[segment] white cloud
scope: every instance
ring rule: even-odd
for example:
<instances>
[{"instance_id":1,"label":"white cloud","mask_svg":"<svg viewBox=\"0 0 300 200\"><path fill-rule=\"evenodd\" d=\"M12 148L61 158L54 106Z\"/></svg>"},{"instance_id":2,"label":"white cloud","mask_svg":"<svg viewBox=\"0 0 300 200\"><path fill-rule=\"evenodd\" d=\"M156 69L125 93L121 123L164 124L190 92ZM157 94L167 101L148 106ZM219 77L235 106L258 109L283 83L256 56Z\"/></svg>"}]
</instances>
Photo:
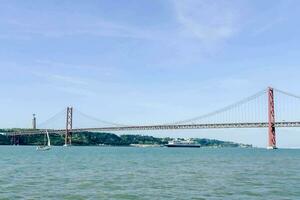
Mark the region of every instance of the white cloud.
<instances>
[{"instance_id":1,"label":"white cloud","mask_svg":"<svg viewBox=\"0 0 300 200\"><path fill-rule=\"evenodd\" d=\"M83 89L84 88L73 87L59 86L54 88L62 92L77 96L89 97L93 97L97 96L97 94L91 90Z\"/></svg>"},{"instance_id":2,"label":"white cloud","mask_svg":"<svg viewBox=\"0 0 300 200\"><path fill-rule=\"evenodd\" d=\"M88 82L87 82L80 78L79 77L69 76L58 74L52 74L48 72L47 73L37 72L35 71L31 73L37 77L45 79L51 82L61 83L65 84L74 85L82 85L80 86L88 85Z\"/></svg>"},{"instance_id":3,"label":"white cloud","mask_svg":"<svg viewBox=\"0 0 300 200\"><path fill-rule=\"evenodd\" d=\"M49 77L55 81L60 81L70 84L85 85L89 84L87 82L82 80L82 79L75 77L68 76L56 74L52 75L51 77Z\"/></svg>"},{"instance_id":4,"label":"white cloud","mask_svg":"<svg viewBox=\"0 0 300 200\"><path fill-rule=\"evenodd\" d=\"M53 70L58 69L60 69L72 71L81 71L83 70L88 71L92 70L95 73L101 74L101 77L110 77L118 75L120 72L120 70L118 68L110 66L96 65L85 64L69 63L57 61L47 60L39 60L39 59L34 61L36 66L40 68L42 65L42 68L48 68ZM62 73L58 73L56 74L60 74Z\"/></svg>"},{"instance_id":5,"label":"white cloud","mask_svg":"<svg viewBox=\"0 0 300 200\"><path fill-rule=\"evenodd\" d=\"M277 17L279 18L276 18L268 22L267 22L259 27L253 31L253 36L256 36L266 32L267 31L268 31L279 24L283 21L283 18L281 17Z\"/></svg>"},{"instance_id":6,"label":"white cloud","mask_svg":"<svg viewBox=\"0 0 300 200\"><path fill-rule=\"evenodd\" d=\"M220 42L233 36L238 30L238 25L239 15L238 11L233 4L229 4L228 1L220 1L198 0L187 0L185 1L174 1L175 8L176 14L178 21L184 28L185 34L198 39L205 44L208 44Z\"/></svg>"},{"instance_id":7,"label":"white cloud","mask_svg":"<svg viewBox=\"0 0 300 200\"><path fill-rule=\"evenodd\" d=\"M7 15L1 16L0 25L5 28L0 35L0 38L18 37L20 39L33 39L38 36L42 37L55 38L75 36L117 37L153 40L166 40L170 41L170 36L173 42L178 40L183 35L178 35L178 30L174 29L161 30L135 26L126 23L122 23L106 19L99 16L92 16L88 14L56 11L43 13L37 10L28 10L24 9L17 15ZM224 39L230 38L237 30L237 21L239 14L233 5L225 1L191 0L179 1L181 0L173 0L177 20L184 28L184 35L192 36L200 40L205 43L217 42Z\"/></svg>"},{"instance_id":8,"label":"white cloud","mask_svg":"<svg viewBox=\"0 0 300 200\"><path fill-rule=\"evenodd\" d=\"M26 15L16 16L2 16L2 19L0 19L0 24L2 27L6 27L5 30L0 33L0 38L5 39L13 37L20 39L29 39L34 38L37 36L51 38L57 38L73 36L85 36L108 37L118 37L142 39L153 39L153 34L147 31L133 26L120 24L117 22L106 20L96 16L92 17L84 14L77 15L70 13L66 12L66 13L57 12L49 14L45 13L41 13L37 11L27 11Z\"/></svg>"}]
</instances>

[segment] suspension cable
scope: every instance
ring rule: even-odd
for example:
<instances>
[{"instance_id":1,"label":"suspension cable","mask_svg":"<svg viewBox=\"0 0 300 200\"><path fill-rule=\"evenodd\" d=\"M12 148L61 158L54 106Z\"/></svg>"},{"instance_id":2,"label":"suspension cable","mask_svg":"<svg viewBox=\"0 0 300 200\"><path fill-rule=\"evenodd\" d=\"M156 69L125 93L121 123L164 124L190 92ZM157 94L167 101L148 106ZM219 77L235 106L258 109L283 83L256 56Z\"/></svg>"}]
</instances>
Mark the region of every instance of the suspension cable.
<instances>
[{"instance_id":1,"label":"suspension cable","mask_svg":"<svg viewBox=\"0 0 300 200\"><path fill-rule=\"evenodd\" d=\"M262 95L266 93L266 89L260 91L253 95L239 101L235 103L220 109L214 111L201 116L196 117L185 120L175 122L171 124L182 124L198 120L210 117L229 110L237 106L239 106L253 100L254 99L261 96Z\"/></svg>"},{"instance_id":2,"label":"suspension cable","mask_svg":"<svg viewBox=\"0 0 300 200\"><path fill-rule=\"evenodd\" d=\"M60 115L64 113L65 111L65 109L64 109L60 111L51 117L47 120L39 124L38 123L38 127L42 127L42 126L47 124L56 118Z\"/></svg>"},{"instance_id":3,"label":"suspension cable","mask_svg":"<svg viewBox=\"0 0 300 200\"><path fill-rule=\"evenodd\" d=\"M292 94L292 93L287 92L277 89L274 88L274 90L278 92L289 96L292 97L299 99L300 99L300 96Z\"/></svg>"},{"instance_id":4,"label":"suspension cable","mask_svg":"<svg viewBox=\"0 0 300 200\"><path fill-rule=\"evenodd\" d=\"M78 110L76 110L76 113L78 113L83 116L91 120L102 123L109 125L118 126L128 126L126 125L117 123L105 121L94 117L92 116L90 116Z\"/></svg>"}]
</instances>

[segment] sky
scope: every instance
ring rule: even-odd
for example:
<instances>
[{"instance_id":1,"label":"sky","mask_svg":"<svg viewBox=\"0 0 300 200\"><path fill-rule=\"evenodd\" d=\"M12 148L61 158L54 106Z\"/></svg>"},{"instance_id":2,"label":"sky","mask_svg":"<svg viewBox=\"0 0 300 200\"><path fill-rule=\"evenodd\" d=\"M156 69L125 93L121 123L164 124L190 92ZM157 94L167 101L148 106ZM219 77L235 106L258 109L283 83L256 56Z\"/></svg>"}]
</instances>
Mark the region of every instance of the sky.
<instances>
[{"instance_id":1,"label":"sky","mask_svg":"<svg viewBox=\"0 0 300 200\"><path fill-rule=\"evenodd\" d=\"M300 0L233 0L229 1L189 0L125 0L71 1L63 0L41 1L1 0L0 9L0 113L0 127L30 127L32 114L36 112L39 122L44 121L68 106L72 106L78 110L103 120L125 124L145 124L164 123L192 118L225 106L257 92L270 86L300 95L299 77L300 69L300 12ZM209 130L150 132L140 133L157 136L199 137L214 138L249 143L258 146L266 146L267 138L267 130L263 129L241 130ZM300 146L300 129L279 129L278 134L278 146L287 147Z\"/></svg>"}]
</instances>

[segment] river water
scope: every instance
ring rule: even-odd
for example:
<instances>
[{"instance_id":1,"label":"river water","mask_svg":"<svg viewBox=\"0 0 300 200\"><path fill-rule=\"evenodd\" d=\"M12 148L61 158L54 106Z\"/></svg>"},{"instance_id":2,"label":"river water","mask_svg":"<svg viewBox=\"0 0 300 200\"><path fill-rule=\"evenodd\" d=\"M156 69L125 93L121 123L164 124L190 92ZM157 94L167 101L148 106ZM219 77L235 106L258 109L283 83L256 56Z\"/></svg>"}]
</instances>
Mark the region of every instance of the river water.
<instances>
[{"instance_id":1,"label":"river water","mask_svg":"<svg viewBox=\"0 0 300 200\"><path fill-rule=\"evenodd\" d=\"M300 199L300 150L286 150L282 149L276 150L228 148L213 149L209 148L192 149L182 148L144 148L122 147L55 147L51 150L46 152L37 152L33 146L0 146L0 199L152 199L273 199Z\"/></svg>"}]
</instances>

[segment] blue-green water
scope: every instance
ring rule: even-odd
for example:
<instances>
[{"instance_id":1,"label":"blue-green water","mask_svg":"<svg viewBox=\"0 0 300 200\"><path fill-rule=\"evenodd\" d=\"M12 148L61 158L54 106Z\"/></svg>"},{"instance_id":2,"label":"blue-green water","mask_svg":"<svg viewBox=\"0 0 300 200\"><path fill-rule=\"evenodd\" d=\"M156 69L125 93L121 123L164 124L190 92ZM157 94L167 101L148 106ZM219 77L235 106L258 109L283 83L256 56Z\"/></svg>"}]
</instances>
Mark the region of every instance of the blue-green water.
<instances>
[{"instance_id":1,"label":"blue-green water","mask_svg":"<svg viewBox=\"0 0 300 200\"><path fill-rule=\"evenodd\" d=\"M0 199L273 199L300 199L300 150L276 150L272 151L261 149L209 149L205 148L195 149L161 148L100 147L54 147L51 151L39 152L32 146L23 147L19 146L0 146Z\"/></svg>"}]
</instances>

